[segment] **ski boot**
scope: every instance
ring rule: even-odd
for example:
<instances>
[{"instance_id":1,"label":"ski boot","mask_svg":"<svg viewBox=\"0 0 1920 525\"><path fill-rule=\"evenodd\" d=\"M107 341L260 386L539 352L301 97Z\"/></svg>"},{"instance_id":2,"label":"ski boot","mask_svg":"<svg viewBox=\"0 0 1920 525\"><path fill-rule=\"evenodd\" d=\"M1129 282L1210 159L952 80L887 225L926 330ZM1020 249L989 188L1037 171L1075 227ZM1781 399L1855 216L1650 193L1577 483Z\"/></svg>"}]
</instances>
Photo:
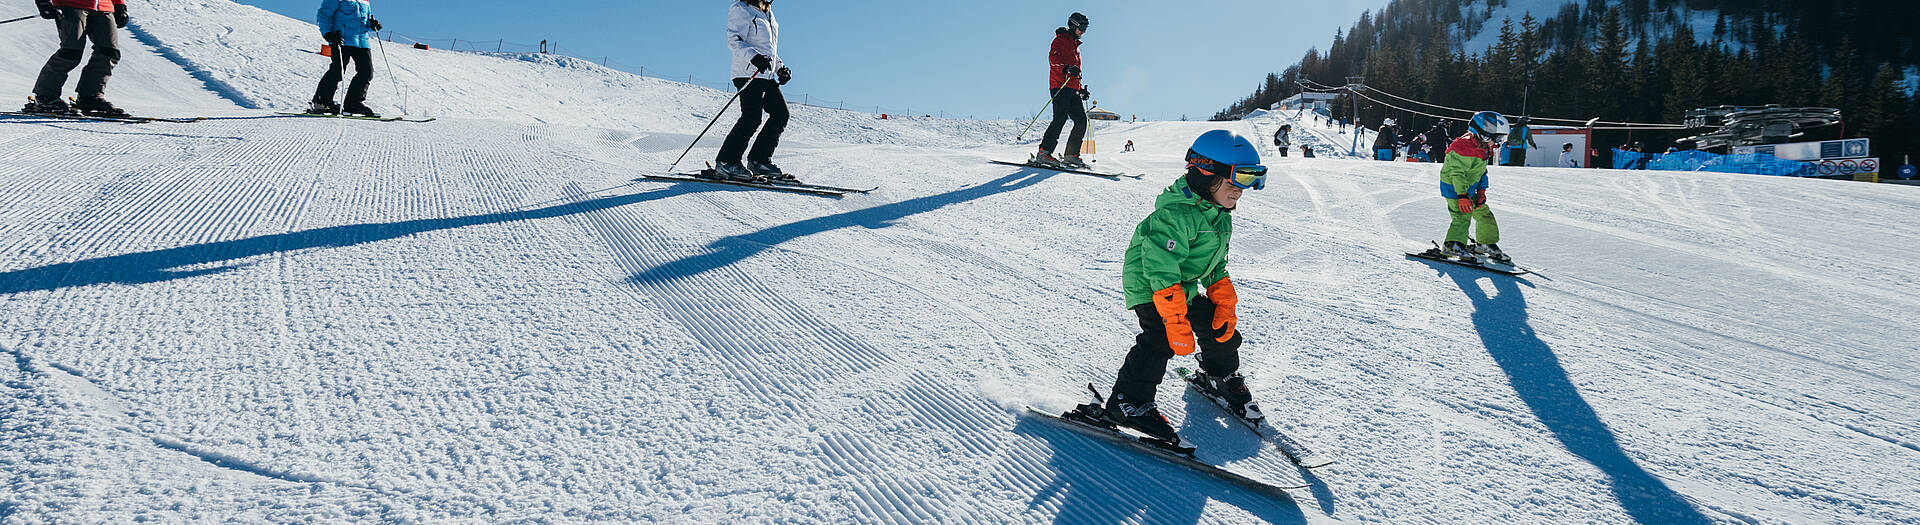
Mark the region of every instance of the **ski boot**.
<instances>
[{"instance_id":1,"label":"ski boot","mask_svg":"<svg viewBox=\"0 0 1920 525\"><path fill-rule=\"evenodd\" d=\"M1467 244L1457 241L1446 241L1443 246L1443 254L1454 257L1462 261L1478 263L1480 259L1479 255Z\"/></svg>"},{"instance_id":2,"label":"ski boot","mask_svg":"<svg viewBox=\"0 0 1920 525\"><path fill-rule=\"evenodd\" d=\"M751 160L747 160L746 169L753 174L764 178L770 182L791 184L798 183L798 180L792 176L784 173L782 169L768 161L764 162Z\"/></svg>"},{"instance_id":3,"label":"ski boot","mask_svg":"<svg viewBox=\"0 0 1920 525\"><path fill-rule=\"evenodd\" d=\"M348 102L342 109L341 113L346 115L373 118L379 118L382 116L375 112L363 104L355 102Z\"/></svg>"},{"instance_id":4,"label":"ski boot","mask_svg":"<svg viewBox=\"0 0 1920 525\"><path fill-rule=\"evenodd\" d=\"M59 115L77 115L78 113L63 100L58 97L46 99L37 99L31 96L28 102L21 111L25 113L35 113Z\"/></svg>"},{"instance_id":5,"label":"ski boot","mask_svg":"<svg viewBox=\"0 0 1920 525\"><path fill-rule=\"evenodd\" d=\"M755 183L765 183L766 179L755 174L742 164L735 162L723 162L716 165L714 169L705 171L701 174L722 180Z\"/></svg>"},{"instance_id":6,"label":"ski boot","mask_svg":"<svg viewBox=\"0 0 1920 525\"><path fill-rule=\"evenodd\" d=\"M1136 430L1161 444L1184 448L1182 439L1173 428L1168 420L1152 401L1134 402L1125 400L1123 395L1116 393L1105 404L1105 418L1115 424Z\"/></svg>"},{"instance_id":7,"label":"ski boot","mask_svg":"<svg viewBox=\"0 0 1920 525\"><path fill-rule=\"evenodd\" d=\"M342 109L336 104L330 100L323 101L319 100L315 100L311 104L310 108L305 113L316 115L339 115Z\"/></svg>"},{"instance_id":8,"label":"ski boot","mask_svg":"<svg viewBox=\"0 0 1920 525\"><path fill-rule=\"evenodd\" d=\"M1256 423L1263 421L1264 416L1257 403L1253 403L1251 394L1245 383L1244 376L1238 373L1221 376L1215 376L1202 372L1196 376L1195 385L1208 395L1223 400L1227 408L1237 416Z\"/></svg>"},{"instance_id":9,"label":"ski boot","mask_svg":"<svg viewBox=\"0 0 1920 525\"><path fill-rule=\"evenodd\" d=\"M1087 169L1091 167L1088 163L1083 160L1081 156L1077 155L1067 155L1059 159L1059 165L1074 169Z\"/></svg>"},{"instance_id":10,"label":"ski boot","mask_svg":"<svg viewBox=\"0 0 1920 525\"><path fill-rule=\"evenodd\" d=\"M1511 259L1493 242L1488 244L1483 244L1475 245L1476 250L1485 256L1493 262L1505 265L1512 265Z\"/></svg>"},{"instance_id":11,"label":"ski boot","mask_svg":"<svg viewBox=\"0 0 1920 525\"><path fill-rule=\"evenodd\" d=\"M1028 164L1043 167L1056 167L1061 165L1061 161L1049 151L1043 149L1036 152L1030 159Z\"/></svg>"},{"instance_id":12,"label":"ski boot","mask_svg":"<svg viewBox=\"0 0 1920 525\"><path fill-rule=\"evenodd\" d=\"M74 109L87 116L96 117L119 118L129 118L131 115L115 107L100 95L88 98L80 99L74 104Z\"/></svg>"}]
</instances>

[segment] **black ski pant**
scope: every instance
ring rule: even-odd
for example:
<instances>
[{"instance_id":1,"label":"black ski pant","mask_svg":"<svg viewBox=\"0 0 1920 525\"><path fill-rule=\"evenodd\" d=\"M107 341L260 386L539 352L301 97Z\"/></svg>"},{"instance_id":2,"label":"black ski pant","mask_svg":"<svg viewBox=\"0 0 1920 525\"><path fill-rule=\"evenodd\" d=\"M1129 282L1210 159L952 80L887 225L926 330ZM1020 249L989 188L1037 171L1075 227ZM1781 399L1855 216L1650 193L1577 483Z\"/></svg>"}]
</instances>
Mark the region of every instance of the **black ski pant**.
<instances>
[{"instance_id":1,"label":"black ski pant","mask_svg":"<svg viewBox=\"0 0 1920 525\"><path fill-rule=\"evenodd\" d=\"M1276 144L1276 147L1279 157L1288 157L1288 152L1289 146L1282 144Z\"/></svg>"},{"instance_id":2,"label":"black ski pant","mask_svg":"<svg viewBox=\"0 0 1920 525\"><path fill-rule=\"evenodd\" d=\"M75 93L83 100L102 96L112 71L121 57L113 13L58 6L59 15L55 20L59 38L59 49L44 65L33 89L36 99L42 101L58 100L70 72L80 64L86 44L90 40L93 45L92 56L83 70Z\"/></svg>"},{"instance_id":3,"label":"black ski pant","mask_svg":"<svg viewBox=\"0 0 1920 525\"><path fill-rule=\"evenodd\" d=\"M743 153L749 161L769 163L789 119L789 114L785 99L777 82L770 79L760 79L734 78L735 89L742 89L739 97L743 113L727 136L716 158L716 163L741 163ZM748 151L748 142L752 139L752 150ZM763 111L766 115L764 126L762 116ZM755 139L756 129L759 133Z\"/></svg>"},{"instance_id":4,"label":"black ski pant","mask_svg":"<svg viewBox=\"0 0 1920 525\"><path fill-rule=\"evenodd\" d=\"M1150 303L1133 307L1143 331L1136 337L1136 343L1129 351L1112 390L1113 394L1130 402L1152 401L1157 387L1166 373L1166 365L1175 355L1168 343L1165 325L1154 304ZM1205 296L1197 296L1189 303L1187 317L1198 341L1198 360L1202 371L1212 376L1223 376L1237 372L1240 362L1238 351L1242 343L1242 337L1238 330L1225 342L1215 341L1222 333L1212 327L1215 304Z\"/></svg>"},{"instance_id":5,"label":"black ski pant","mask_svg":"<svg viewBox=\"0 0 1920 525\"><path fill-rule=\"evenodd\" d=\"M344 102L345 106L363 105L366 99L367 91L373 75L373 68L370 48L334 45L334 57L327 72L320 80L314 98L314 102L324 102L332 104L338 84L344 74L342 70L347 63L353 63L356 73L350 83Z\"/></svg>"},{"instance_id":6,"label":"black ski pant","mask_svg":"<svg viewBox=\"0 0 1920 525\"><path fill-rule=\"evenodd\" d=\"M1067 120L1071 119L1075 125L1069 137L1065 155L1076 156L1080 154L1083 138L1089 125L1083 102L1077 90L1057 89L1052 91L1053 119L1047 129L1040 144L1040 149L1051 153L1058 146L1060 134Z\"/></svg>"}]
</instances>

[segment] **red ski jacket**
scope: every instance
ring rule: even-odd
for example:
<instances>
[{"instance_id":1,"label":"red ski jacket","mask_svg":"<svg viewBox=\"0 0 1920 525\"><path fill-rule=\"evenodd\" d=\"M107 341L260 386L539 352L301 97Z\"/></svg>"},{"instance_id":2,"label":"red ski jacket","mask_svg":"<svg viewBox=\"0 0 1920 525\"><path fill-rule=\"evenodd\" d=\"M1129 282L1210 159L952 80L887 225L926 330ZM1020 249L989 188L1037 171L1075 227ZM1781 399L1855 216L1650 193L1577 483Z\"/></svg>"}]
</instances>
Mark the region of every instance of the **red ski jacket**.
<instances>
[{"instance_id":1,"label":"red ski jacket","mask_svg":"<svg viewBox=\"0 0 1920 525\"><path fill-rule=\"evenodd\" d=\"M116 6L125 5L125 0L52 0L52 4L59 7L68 7L108 13L115 12Z\"/></svg>"},{"instance_id":2,"label":"red ski jacket","mask_svg":"<svg viewBox=\"0 0 1920 525\"><path fill-rule=\"evenodd\" d=\"M1049 90L1061 87L1064 82L1067 90L1079 90L1082 86L1078 77L1068 79L1063 71L1063 67L1069 65L1080 67L1081 59L1078 49L1080 42L1072 33L1072 29L1060 28L1056 30L1056 37L1052 43L1049 55L1050 69L1050 80L1048 86Z\"/></svg>"}]
</instances>

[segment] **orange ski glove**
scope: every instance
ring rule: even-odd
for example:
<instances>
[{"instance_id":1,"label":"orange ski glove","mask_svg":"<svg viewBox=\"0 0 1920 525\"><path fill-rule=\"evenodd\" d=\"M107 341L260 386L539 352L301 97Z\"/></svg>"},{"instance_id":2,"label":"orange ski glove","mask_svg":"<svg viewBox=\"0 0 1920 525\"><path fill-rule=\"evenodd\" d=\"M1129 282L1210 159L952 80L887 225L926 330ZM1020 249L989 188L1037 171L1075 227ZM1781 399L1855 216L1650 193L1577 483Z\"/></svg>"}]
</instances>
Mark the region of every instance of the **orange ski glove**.
<instances>
[{"instance_id":1,"label":"orange ski glove","mask_svg":"<svg viewBox=\"0 0 1920 525\"><path fill-rule=\"evenodd\" d=\"M1456 207L1461 214L1471 213L1474 208L1472 201L1469 197L1464 196L1457 198Z\"/></svg>"},{"instance_id":2,"label":"orange ski glove","mask_svg":"<svg viewBox=\"0 0 1920 525\"><path fill-rule=\"evenodd\" d=\"M1216 342L1224 343L1234 336L1237 325L1237 317L1235 310L1238 300L1235 288L1229 278L1223 278L1207 288L1207 296L1215 305L1215 310L1213 314L1212 328L1222 331L1220 335L1216 338Z\"/></svg>"},{"instance_id":3,"label":"orange ski glove","mask_svg":"<svg viewBox=\"0 0 1920 525\"><path fill-rule=\"evenodd\" d=\"M1155 308L1161 317L1166 329L1169 346L1176 355L1185 356L1195 352L1195 337L1191 326L1186 317L1188 311L1187 297L1181 284L1176 284L1155 292L1153 296Z\"/></svg>"}]
</instances>

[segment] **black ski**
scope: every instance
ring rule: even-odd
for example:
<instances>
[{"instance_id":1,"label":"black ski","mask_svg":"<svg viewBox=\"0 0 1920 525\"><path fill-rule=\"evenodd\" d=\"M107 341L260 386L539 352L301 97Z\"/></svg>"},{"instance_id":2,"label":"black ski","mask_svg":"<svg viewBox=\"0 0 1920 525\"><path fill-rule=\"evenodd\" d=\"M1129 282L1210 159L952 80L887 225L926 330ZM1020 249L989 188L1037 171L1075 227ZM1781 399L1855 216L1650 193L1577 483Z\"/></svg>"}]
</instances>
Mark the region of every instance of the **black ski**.
<instances>
[{"instance_id":1,"label":"black ski","mask_svg":"<svg viewBox=\"0 0 1920 525\"><path fill-rule=\"evenodd\" d=\"M1136 179L1143 178L1145 175L1117 173L1107 173L1069 168L1063 166L995 160L989 160L990 163L1033 168L1069 173L1095 176L1117 180L1124 178L1132 178Z\"/></svg>"},{"instance_id":2,"label":"black ski","mask_svg":"<svg viewBox=\"0 0 1920 525\"><path fill-rule=\"evenodd\" d=\"M1267 422L1265 417L1258 407L1256 402L1250 402L1250 412L1263 415L1257 418L1244 417L1230 409L1226 400L1216 396L1198 384L1196 375L1188 368L1180 367L1175 370L1176 374L1184 380L1191 389L1210 400L1224 412L1263 439L1272 443L1291 461L1302 468L1312 469L1322 467L1335 462L1331 458L1317 453L1289 437Z\"/></svg>"},{"instance_id":3,"label":"black ski","mask_svg":"<svg viewBox=\"0 0 1920 525\"><path fill-rule=\"evenodd\" d=\"M288 112L274 112L279 115L303 117L328 118L363 120L385 122L407 122L418 123L431 122L437 120L437 118L416 119L410 119L402 117L375 117L352 115L344 115Z\"/></svg>"},{"instance_id":4,"label":"black ski","mask_svg":"<svg viewBox=\"0 0 1920 525\"><path fill-rule=\"evenodd\" d=\"M1170 450L1166 446L1153 443L1148 439L1113 428L1093 425L1079 420L1052 414L1027 405L1026 412L1086 436L1129 448L1184 467L1254 490L1290 498L1286 490L1307 488L1312 485L1278 485L1254 479L1198 460L1190 454L1184 454Z\"/></svg>"},{"instance_id":5,"label":"black ski","mask_svg":"<svg viewBox=\"0 0 1920 525\"><path fill-rule=\"evenodd\" d=\"M1510 264L1503 264L1490 261L1468 260L1460 259L1445 253L1436 243L1434 248L1418 253L1409 252L1404 254L1408 257L1447 263L1468 267L1511 276L1519 276L1534 273L1529 269Z\"/></svg>"},{"instance_id":6,"label":"black ski","mask_svg":"<svg viewBox=\"0 0 1920 525\"><path fill-rule=\"evenodd\" d=\"M798 185L784 185L762 182L738 181L733 180L703 177L685 174L673 174L671 175L646 175L636 181L649 179L708 183L746 187L815 195L837 197L844 196L846 191Z\"/></svg>"},{"instance_id":7,"label":"black ski","mask_svg":"<svg viewBox=\"0 0 1920 525\"><path fill-rule=\"evenodd\" d=\"M868 193L878 189L878 186L863 189L804 183L796 180L767 180L764 184L787 187L803 188L848 193ZM674 173L673 175L711 179L718 179L713 169L708 168L696 173Z\"/></svg>"},{"instance_id":8,"label":"black ski","mask_svg":"<svg viewBox=\"0 0 1920 525\"><path fill-rule=\"evenodd\" d=\"M92 116L81 114L72 114L29 112L0 112L0 115L49 118L73 120L130 123L145 123L154 122L177 123L189 123L203 121L205 117L183 117L179 118L161 117L144 117L132 116L126 117Z\"/></svg>"}]
</instances>

